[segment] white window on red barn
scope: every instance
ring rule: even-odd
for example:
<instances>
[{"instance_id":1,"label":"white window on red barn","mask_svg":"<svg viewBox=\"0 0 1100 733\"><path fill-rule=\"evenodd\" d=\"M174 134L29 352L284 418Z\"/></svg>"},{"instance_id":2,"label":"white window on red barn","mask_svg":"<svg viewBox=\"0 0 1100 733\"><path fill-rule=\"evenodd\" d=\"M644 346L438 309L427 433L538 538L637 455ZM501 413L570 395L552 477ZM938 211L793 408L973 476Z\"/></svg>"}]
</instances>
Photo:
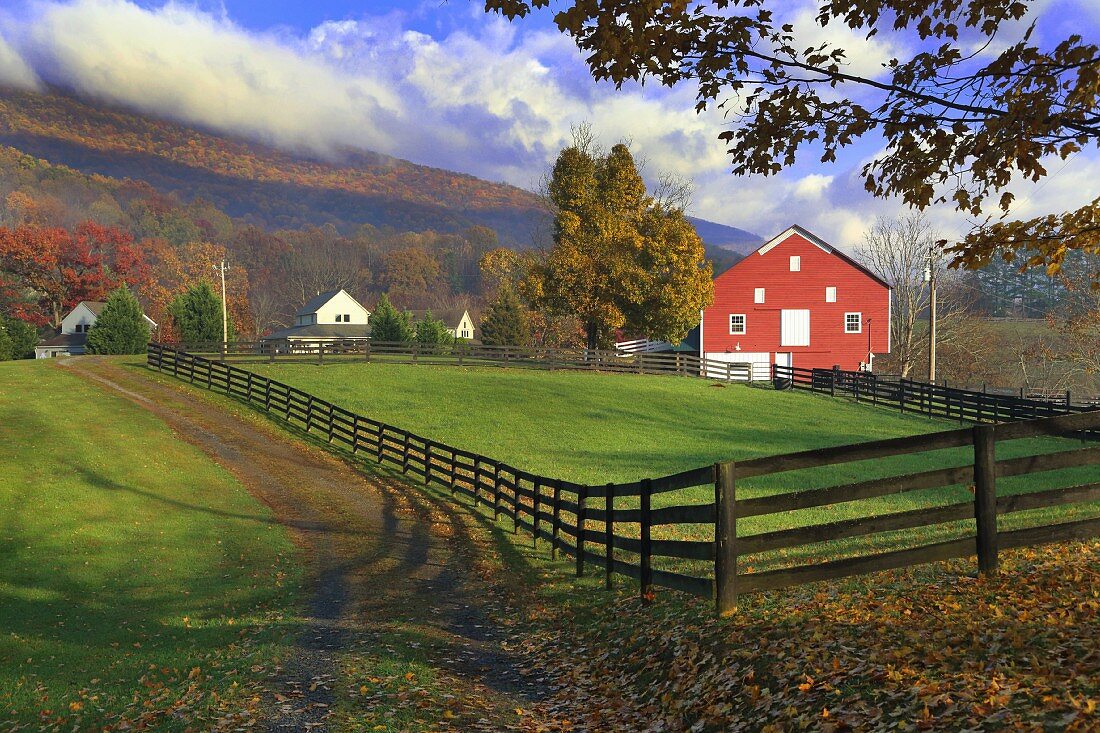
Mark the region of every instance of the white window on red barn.
<instances>
[{"instance_id":1,"label":"white window on red barn","mask_svg":"<svg viewBox=\"0 0 1100 733\"><path fill-rule=\"evenodd\" d=\"M800 256L790 256L790 272L800 272Z\"/></svg>"},{"instance_id":2,"label":"white window on red barn","mask_svg":"<svg viewBox=\"0 0 1100 733\"><path fill-rule=\"evenodd\" d=\"M826 288L825 297L825 302L831 303L835 303L837 300L837 289L834 285Z\"/></svg>"},{"instance_id":3,"label":"white window on red barn","mask_svg":"<svg viewBox=\"0 0 1100 733\"><path fill-rule=\"evenodd\" d=\"M845 314L845 333L862 333L862 314L858 312Z\"/></svg>"},{"instance_id":4,"label":"white window on red barn","mask_svg":"<svg viewBox=\"0 0 1100 733\"><path fill-rule=\"evenodd\" d=\"M765 303L765 288L755 288L754 299L755 304L761 304Z\"/></svg>"},{"instance_id":5,"label":"white window on red barn","mask_svg":"<svg viewBox=\"0 0 1100 733\"><path fill-rule=\"evenodd\" d=\"M730 314L730 335L742 335L746 333L746 318L745 314Z\"/></svg>"}]
</instances>

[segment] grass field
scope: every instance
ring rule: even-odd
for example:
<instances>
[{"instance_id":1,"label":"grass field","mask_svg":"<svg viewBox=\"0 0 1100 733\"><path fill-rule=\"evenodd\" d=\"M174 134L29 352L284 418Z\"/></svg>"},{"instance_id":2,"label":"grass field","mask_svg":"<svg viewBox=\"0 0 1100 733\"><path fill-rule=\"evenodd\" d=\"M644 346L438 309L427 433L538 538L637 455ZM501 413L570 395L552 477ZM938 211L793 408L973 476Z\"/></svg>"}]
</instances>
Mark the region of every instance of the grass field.
<instances>
[{"instance_id":1,"label":"grass field","mask_svg":"<svg viewBox=\"0 0 1100 733\"><path fill-rule=\"evenodd\" d=\"M251 706L251 686L286 650L283 641L301 581L295 551L284 531L239 483L151 414L78 379L50 362L0 363L0 730L36 729L93 730L149 727L158 730L208 729L214 720Z\"/></svg>"},{"instance_id":2,"label":"grass field","mask_svg":"<svg viewBox=\"0 0 1100 733\"><path fill-rule=\"evenodd\" d=\"M320 365L248 365L257 372L292 385L368 417L547 476L594 484L660 476L722 460L746 458L956 428L960 424L822 396L739 385L719 386L700 379L506 369L356 363ZM960 448L767 476L738 483L738 497L750 497L970 463L972 449ZM745 534L971 500L966 486L954 486L744 520L738 530ZM847 553L878 546L899 546L972 534L972 521L881 535L759 557L758 566ZM1083 483L1095 469L1084 468L1002 479L998 493L1011 493ZM1100 505L1095 504L1019 513L1001 519L1005 528L1100 514ZM999 458L1076 448L1076 440L1034 439L999 444ZM713 489L702 487L657 497L654 505L713 501ZM679 528L670 536L709 539L707 528Z\"/></svg>"}]
</instances>

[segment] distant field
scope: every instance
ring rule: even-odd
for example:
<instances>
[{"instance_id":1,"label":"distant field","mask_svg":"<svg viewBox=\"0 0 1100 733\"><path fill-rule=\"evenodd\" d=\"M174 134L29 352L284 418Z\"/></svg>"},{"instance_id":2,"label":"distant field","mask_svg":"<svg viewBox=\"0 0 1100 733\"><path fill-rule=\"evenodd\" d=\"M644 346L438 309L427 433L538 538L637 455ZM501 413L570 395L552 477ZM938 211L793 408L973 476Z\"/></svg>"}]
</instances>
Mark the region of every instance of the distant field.
<instances>
[{"instance_id":1,"label":"distant field","mask_svg":"<svg viewBox=\"0 0 1100 733\"><path fill-rule=\"evenodd\" d=\"M241 697L255 678L270 672L274 656L285 652L279 640L299 584L296 552L281 526L264 521L271 515L229 475L148 412L105 393L49 362L0 363L0 730L60 729L65 730L137 729L176 730L211 729L216 718L251 705Z\"/></svg>"},{"instance_id":2,"label":"distant field","mask_svg":"<svg viewBox=\"0 0 1100 733\"><path fill-rule=\"evenodd\" d=\"M547 476L594 484L660 476L722 460L747 458L954 428L959 424L822 396L741 385L720 386L694 378L535 371L531 370L356 363L319 366L299 364L248 365L257 372L285 382L368 417ZM738 483L738 497L750 497L969 463L973 452L965 448L775 475ZM740 526L748 533L970 500L968 487L956 486L744 520ZM1090 468L1003 479L998 491L1009 493L1085 482ZM845 550L876 543L957 536L972 521L840 544ZM1074 448L1076 441L1035 439L998 445L1000 458ZM1006 519L1005 527L1061 516L1100 515L1100 504L1074 508L1020 513ZM713 501L713 489L702 487L655 498L657 504Z\"/></svg>"}]
</instances>

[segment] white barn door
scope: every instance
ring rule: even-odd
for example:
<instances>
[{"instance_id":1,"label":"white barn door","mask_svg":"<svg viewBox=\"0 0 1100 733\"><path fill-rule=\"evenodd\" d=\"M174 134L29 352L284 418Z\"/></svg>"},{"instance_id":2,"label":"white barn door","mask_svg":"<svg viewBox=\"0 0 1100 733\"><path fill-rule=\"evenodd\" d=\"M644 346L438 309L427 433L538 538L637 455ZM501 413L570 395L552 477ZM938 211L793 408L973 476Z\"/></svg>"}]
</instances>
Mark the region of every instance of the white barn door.
<instances>
[{"instance_id":1,"label":"white barn door","mask_svg":"<svg viewBox=\"0 0 1100 733\"><path fill-rule=\"evenodd\" d=\"M791 310L783 309L781 313L781 346L810 346L810 310Z\"/></svg>"}]
</instances>

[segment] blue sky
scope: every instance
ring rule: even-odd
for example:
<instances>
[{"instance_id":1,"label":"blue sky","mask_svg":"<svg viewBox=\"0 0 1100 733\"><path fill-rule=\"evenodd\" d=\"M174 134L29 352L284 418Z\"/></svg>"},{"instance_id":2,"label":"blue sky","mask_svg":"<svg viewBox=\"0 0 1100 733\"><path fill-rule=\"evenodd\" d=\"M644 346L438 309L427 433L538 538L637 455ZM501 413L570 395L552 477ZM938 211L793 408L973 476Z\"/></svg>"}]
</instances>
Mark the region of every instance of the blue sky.
<instances>
[{"instance_id":1,"label":"blue sky","mask_svg":"<svg viewBox=\"0 0 1100 733\"><path fill-rule=\"evenodd\" d=\"M904 212L899 202L874 199L863 191L858 168L882 151L882 140L869 138L843 153L838 163L822 166L811 153L776 177L734 178L718 135L729 124L719 112L694 113L694 88L629 85L621 90L593 82L577 49L552 26L547 11L513 23L485 14L478 0L6 0L0 7L0 83L29 87L56 83L121 105L290 148L329 153L348 147L375 151L533 189L570 136L570 126L587 120L605 145L629 139L637 156L647 159L647 175L668 170L695 183L693 214L769 236L797 222L847 250L856 245L875 218ZM1095 195L1100 159L1094 149L1050 166L1054 175L1037 186L1020 185L1016 214L1025 217L1080 205ZM853 69L873 76L892 55L911 52L911 40L884 32L869 42L842 29L822 30L812 22L819 0L790 0L781 7L809 40L837 40L848 50ZM1037 0L1033 4L1042 32L1062 36L1071 30L1094 40L1100 37L1100 0ZM941 235L951 239L965 231L968 222L947 208L929 212Z\"/></svg>"}]
</instances>

